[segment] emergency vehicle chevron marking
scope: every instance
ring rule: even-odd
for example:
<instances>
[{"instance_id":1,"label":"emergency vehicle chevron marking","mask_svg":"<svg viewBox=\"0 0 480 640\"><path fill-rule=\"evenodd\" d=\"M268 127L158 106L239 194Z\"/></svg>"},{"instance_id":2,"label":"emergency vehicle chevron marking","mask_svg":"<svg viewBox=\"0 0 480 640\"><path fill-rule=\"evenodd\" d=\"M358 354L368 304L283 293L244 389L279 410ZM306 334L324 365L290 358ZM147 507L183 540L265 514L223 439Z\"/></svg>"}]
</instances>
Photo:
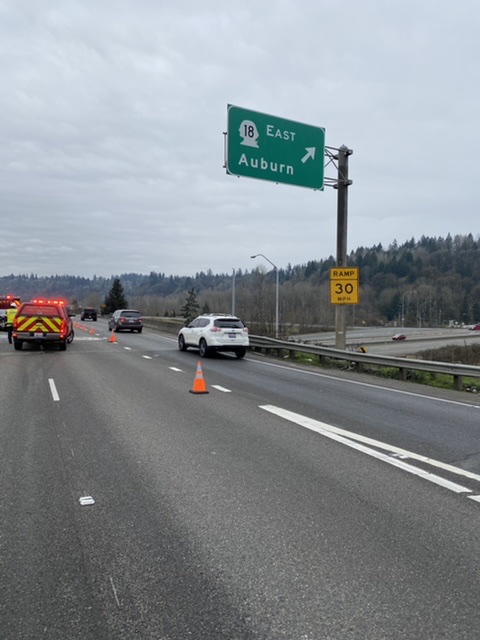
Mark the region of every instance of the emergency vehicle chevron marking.
<instances>
[{"instance_id":1,"label":"emergency vehicle chevron marking","mask_svg":"<svg viewBox=\"0 0 480 640\"><path fill-rule=\"evenodd\" d=\"M17 332L36 332L59 333L61 330L62 319L58 317L30 316L17 316L16 323Z\"/></svg>"}]
</instances>

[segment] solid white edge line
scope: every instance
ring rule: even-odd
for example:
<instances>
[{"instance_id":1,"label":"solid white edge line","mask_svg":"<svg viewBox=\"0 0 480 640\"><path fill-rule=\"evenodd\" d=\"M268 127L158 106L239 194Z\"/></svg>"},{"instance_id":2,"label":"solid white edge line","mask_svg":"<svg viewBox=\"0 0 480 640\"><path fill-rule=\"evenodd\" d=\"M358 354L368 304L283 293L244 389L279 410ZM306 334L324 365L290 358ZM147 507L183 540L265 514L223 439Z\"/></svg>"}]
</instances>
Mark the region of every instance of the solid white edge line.
<instances>
[{"instance_id":1,"label":"solid white edge line","mask_svg":"<svg viewBox=\"0 0 480 640\"><path fill-rule=\"evenodd\" d=\"M436 402L440 402L457 405L469 408L480 409L480 406L449 399L435 397L409 391L399 389L395 389L383 386L346 378L340 378L336 376L324 374L316 371L310 371L305 369L301 369L275 363L265 362L249 358L249 362L256 364L278 368L303 374L338 381L343 383L367 387L384 391L430 400Z\"/></svg>"},{"instance_id":2,"label":"solid white edge line","mask_svg":"<svg viewBox=\"0 0 480 640\"><path fill-rule=\"evenodd\" d=\"M53 379L48 379L48 381L50 388L53 400L55 401L59 401L60 399L59 395L57 391L55 383Z\"/></svg>"},{"instance_id":3,"label":"solid white edge line","mask_svg":"<svg viewBox=\"0 0 480 640\"><path fill-rule=\"evenodd\" d=\"M414 453L399 447L392 445L354 433L345 430L331 425L313 420L299 414L273 406L273 410L269 409L272 405L266 405L261 408L281 416L302 426L310 427L303 422L320 424L322 429L341 435L351 440L353 440L403 456L407 457L454 474L480 482L480 475L474 473L446 463Z\"/></svg>"},{"instance_id":4,"label":"solid white edge line","mask_svg":"<svg viewBox=\"0 0 480 640\"><path fill-rule=\"evenodd\" d=\"M376 451L336 433L332 429L331 425L314 420L305 417L271 405L260 405L260 408L286 419L299 425L368 455L417 476L455 492L468 494L472 491L465 487L442 478L436 475L405 463L397 458L393 458L383 453Z\"/></svg>"}]
</instances>

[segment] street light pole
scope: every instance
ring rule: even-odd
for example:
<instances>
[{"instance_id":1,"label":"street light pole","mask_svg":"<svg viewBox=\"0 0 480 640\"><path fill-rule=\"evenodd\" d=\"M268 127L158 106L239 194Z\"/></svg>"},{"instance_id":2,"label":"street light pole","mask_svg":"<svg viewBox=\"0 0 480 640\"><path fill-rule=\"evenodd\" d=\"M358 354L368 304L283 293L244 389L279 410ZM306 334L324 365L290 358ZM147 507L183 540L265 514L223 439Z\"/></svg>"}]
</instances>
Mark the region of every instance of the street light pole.
<instances>
[{"instance_id":1,"label":"street light pole","mask_svg":"<svg viewBox=\"0 0 480 640\"><path fill-rule=\"evenodd\" d=\"M266 261L270 263L274 269L276 274L276 301L275 324L275 336L278 340L279 336L279 272L277 266L272 262L263 254L260 253L250 256L253 260L258 257L263 257Z\"/></svg>"},{"instance_id":2,"label":"street light pole","mask_svg":"<svg viewBox=\"0 0 480 640\"><path fill-rule=\"evenodd\" d=\"M402 296L402 313L401 324L402 328L404 327L405 315L405 296L409 294L413 294L416 293L416 290L409 290L405 292L404 292Z\"/></svg>"}]
</instances>

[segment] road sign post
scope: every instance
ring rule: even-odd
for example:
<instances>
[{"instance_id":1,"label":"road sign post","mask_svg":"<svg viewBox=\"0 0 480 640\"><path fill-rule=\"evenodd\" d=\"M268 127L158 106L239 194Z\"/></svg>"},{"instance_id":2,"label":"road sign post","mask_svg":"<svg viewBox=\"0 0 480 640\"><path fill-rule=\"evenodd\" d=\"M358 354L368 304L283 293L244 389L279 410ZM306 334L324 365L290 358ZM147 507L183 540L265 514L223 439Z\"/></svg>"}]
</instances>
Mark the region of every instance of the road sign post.
<instances>
[{"instance_id":1,"label":"road sign post","mask_svg":"<svg viewBox=\"0 0 480 640\"><path fill-rule=\"evenodd\" d=\"M337 267L347 267L347 234L348 212L348 187L353 183L349 178L348 156L353 152L344 145L338 148L336 158L338 162L338 175L336 183L332 186L337 189L337 259L336 261ZM336 348L345 350L346 346L346 306L338 303L335 309L336 343Z\"/></svg>"},{"instance_id":2,"label":"road sign post","mask_svg":"<svg viewBox=\"0 0 480 640\"><path fill-rule=\"evenodd\" d=\"M246 109L232 105L228 105L227 147L225 165L228 174L288 184L319 190L323 190L324 182L325 129Z\"/></svg>"}]
</instances>

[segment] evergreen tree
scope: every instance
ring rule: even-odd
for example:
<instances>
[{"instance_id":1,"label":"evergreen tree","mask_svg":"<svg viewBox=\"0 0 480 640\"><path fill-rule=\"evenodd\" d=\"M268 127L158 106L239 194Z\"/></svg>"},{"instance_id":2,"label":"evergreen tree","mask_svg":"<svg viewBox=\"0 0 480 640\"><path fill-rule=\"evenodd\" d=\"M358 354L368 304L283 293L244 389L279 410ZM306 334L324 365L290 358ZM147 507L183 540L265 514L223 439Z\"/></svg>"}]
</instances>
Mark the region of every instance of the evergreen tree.
<instances>
[{"instance_id":1,"label":"evergreen tree","mask_svg":"<svg viewBox=\"0 0 480 640\"><path fill-rule=\"evenodd\" d=\"M111 314L118 309L124 309L129 307L128 302L124 294L123 286L119 278L115 278L113 282L112 286L109 292L105 298L103 308L104 306L106 314Z\"/></svg>"},{"instance_id":2,"label":"evergreen tree","mask_svg":"<svg viewBox=\"0 0 480 640\"><path fill-rule=\"evenodd\" d=\"M188 291L188 293L185 304L181 309L181 313L184 318L187 325L197 316L200 308L197 302L196 297L196 293L194 287Z\"/></svg>"}]
</instances>

